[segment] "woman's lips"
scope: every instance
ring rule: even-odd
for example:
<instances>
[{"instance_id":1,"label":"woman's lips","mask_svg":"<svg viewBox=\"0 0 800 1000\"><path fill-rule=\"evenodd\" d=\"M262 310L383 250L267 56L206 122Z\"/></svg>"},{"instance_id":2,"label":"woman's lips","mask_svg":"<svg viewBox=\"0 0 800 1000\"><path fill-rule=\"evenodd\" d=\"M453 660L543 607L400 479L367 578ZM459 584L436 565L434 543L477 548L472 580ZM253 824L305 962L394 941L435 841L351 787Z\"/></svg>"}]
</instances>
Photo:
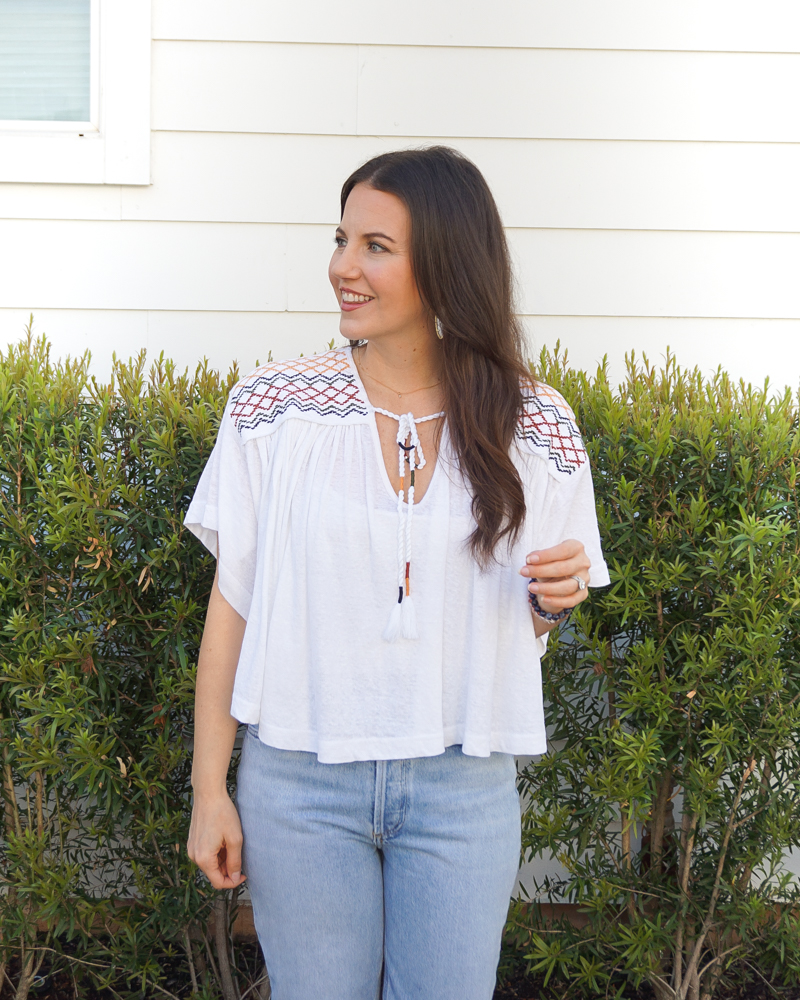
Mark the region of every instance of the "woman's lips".
<instances>
[{"instance_id":1,"label":"woman's lips","mask_svg":"<svg viewBox=\"0 0 800 1000\"><path fill-rule=\"evenodd\" d=\"M368 301L352 303L343 301L340 302L340 307L342 311L351 311L356 310L370 304L371 300Z\"/></svg>"}]
</instances>

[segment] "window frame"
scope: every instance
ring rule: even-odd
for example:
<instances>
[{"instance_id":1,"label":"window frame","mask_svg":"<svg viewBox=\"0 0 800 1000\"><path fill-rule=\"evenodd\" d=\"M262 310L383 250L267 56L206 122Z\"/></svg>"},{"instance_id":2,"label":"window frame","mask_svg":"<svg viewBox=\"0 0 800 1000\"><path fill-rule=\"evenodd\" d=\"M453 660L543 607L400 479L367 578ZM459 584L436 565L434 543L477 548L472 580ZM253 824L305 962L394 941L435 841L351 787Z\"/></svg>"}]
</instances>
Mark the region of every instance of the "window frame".
<instances>
[{"instance_id":1,"label":"window frame","mask_svg":"<svg viewBox=\"0 0 800 1000\"><path fill-rule=\"evenodd\" d=\"M91 52L90 100L91 118L90 122L0 120L0 181L20 182L148 185L150 181L150 119L151 23L151 0L90 0Z\"/></svg>"}]
</instances>

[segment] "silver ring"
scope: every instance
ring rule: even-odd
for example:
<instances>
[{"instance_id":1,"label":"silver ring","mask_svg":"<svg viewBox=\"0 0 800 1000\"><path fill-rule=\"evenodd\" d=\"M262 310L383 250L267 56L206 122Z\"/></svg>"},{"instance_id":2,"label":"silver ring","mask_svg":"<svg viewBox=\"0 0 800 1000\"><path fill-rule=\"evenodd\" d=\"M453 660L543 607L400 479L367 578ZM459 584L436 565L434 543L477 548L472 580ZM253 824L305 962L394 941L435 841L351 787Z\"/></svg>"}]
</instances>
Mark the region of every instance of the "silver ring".
<instances>
[{"instance_id":1,"label":"silver ring","mask_svg":"<svg viewBox=\"0 0 800 1000\"><path fill-rule=\"evenodd\" d=\"M578 588L578 592L584 591L587 585L585 581L580 577L576 575L571 575L573 576L569 577L576 581Z\"/></svg>"}]
</instances>

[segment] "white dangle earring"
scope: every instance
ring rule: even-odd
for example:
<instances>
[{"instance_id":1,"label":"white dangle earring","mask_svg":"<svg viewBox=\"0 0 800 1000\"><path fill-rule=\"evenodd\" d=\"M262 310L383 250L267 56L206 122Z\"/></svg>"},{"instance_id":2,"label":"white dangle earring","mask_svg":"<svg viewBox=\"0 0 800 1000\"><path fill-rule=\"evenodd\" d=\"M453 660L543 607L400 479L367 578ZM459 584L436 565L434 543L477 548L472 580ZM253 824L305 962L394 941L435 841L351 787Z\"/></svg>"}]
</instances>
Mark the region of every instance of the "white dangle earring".
<instances>
[{"instance_id":1,"label":"white dangle earring","mask_svg":"<svg viewBox=\"0 0 800 1000\"><path fill-rule=\"evenodd\" d=\"M443 340L443 331L441 321L437 315L435 318L435 328L438 339Z\"/></svg>"}]
</instances>

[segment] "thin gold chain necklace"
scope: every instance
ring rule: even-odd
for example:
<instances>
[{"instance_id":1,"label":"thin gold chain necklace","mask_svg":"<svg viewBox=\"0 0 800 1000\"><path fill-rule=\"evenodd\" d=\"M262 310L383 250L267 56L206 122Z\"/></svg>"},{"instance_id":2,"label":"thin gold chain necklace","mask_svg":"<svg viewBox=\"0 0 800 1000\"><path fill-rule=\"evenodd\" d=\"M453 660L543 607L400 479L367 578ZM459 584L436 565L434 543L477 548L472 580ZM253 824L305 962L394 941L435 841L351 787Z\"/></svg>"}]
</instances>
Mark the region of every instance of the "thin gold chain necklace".
<instances>
[{"instance_id":1,"label":"thin gold chain necklace","mask_svg":"<svg viewBox=\"0 0 800 1000\"><path fill-rule=\"evenodd\" d=\"M431 385L420 387L416 389L407 391L403 393L399 392L381 381L371 374L362 360L361 365L362 370L375 382L385 388L394 393L401 399L404 395L414 394L420 391L433 388L441 383L441 379Z\"/></svg>"}]
</instances>

